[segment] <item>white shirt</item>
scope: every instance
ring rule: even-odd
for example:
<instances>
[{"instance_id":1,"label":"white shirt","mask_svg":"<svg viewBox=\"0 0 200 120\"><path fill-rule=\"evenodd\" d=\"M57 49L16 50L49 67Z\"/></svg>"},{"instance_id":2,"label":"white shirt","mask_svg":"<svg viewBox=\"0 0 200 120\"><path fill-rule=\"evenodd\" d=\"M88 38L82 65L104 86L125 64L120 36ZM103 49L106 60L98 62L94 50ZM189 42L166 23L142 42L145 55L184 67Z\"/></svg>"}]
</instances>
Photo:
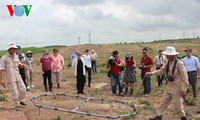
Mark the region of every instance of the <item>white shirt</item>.
<instances>
[{"instance_id":1,"label":"white shirt","mask_svg":"<svg viewBox=\"0 0 200 120\"><path fill-rule=\"evenodd\" d=\"M200 69L200 66L199 59L196 57L192 55L191 57L186 57L182 59L182 60L187 71L187 72L194 71L196 71L199 67Z\"/></svg>"},{"instance_id":2,"label":"white shirt","mask_svg":"<svg viewBox=\"0 0 200 120\"><path fill-rule=\"evenodd\" d=\"M87 55L82 55L84 59L84 64L89 68L91 68L91 63L92 59L90 55L89 54Z\"/></svg>"},{"instance_id":3,"label":"white shirt","mask_svg":"<svg viewBox=\"0 0 200 120\"><path fill-rule=\"evenodd\" d=\"M93 60L96 60L97 56L98 57L96 53L95 52L91 54L93 58Z\"/></svg>"},{"instance_id":4,"label":"white shirt","mask_svg":"<svg viewBox=\"0 0 200 120\"><path fill-rule=\"evenodd\" d=\"M167 61L166 56L162 55L160 58L158 54L156 57L155 55L154 62L159 65L163 64L164 65L166 61Z\"/></svg>"}]
</instances>

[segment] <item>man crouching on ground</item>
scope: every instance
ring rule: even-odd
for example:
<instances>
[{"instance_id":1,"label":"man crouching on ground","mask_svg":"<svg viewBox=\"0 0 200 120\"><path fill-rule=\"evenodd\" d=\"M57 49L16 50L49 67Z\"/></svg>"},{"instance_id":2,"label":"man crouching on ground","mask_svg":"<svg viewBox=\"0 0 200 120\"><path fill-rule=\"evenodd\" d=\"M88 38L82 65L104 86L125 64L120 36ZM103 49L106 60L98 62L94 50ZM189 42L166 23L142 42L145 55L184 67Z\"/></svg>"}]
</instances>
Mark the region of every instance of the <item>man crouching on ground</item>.
<instances>
[{"instance_id":1,"label":"man crouching on ground","mask_svg":"<svg viewBox=\"0 0 200 120\"><path fill-rule=\"evenodd\" d=\"M156 111L156 116L153 118L149 118L149 120L162 120L162 115L172 101L174 105L174 108L176 112L181 118L181 120L187 120L183 105L183 97L187 95L186 94L187 89L189 86L187 72L185 68L183 63L177 58L177 55L180 53L176 52L176 51L174 47L168 46L165 51L161 53L165 54L168 60L168 61L162 68L157 71L149 72L146 73L146 75L161 75L165 73L167 74L167 78L168 82L163 96L160 104Z\"/></svg>"},{"instance_id":2,"label":"man crouching on ground","mask_svg":"<svg viewBox=\"0 0 200 120\"><path fill-rule=\"evenodd\" d=\"M11 42L10 42L7 49L8 51L8 53L3 56L2 57L0 63L0 84L5 87L8 86L8 87L11 92L13 99L13 100L15 104L15 110L18 111L20 110L21 106L25 106L26 105L23 100L24 100L25 96L26 88L19 73L19 71L18 66L22 65L19 61L18 57L15 53L15 51L17 47L15 43ZM5 77L5 80L4 81L3 76ZM5 86L5 81L6 80L6 84ZM18 93L19 90L19 95Z\"/></svg>"}]
</instances>

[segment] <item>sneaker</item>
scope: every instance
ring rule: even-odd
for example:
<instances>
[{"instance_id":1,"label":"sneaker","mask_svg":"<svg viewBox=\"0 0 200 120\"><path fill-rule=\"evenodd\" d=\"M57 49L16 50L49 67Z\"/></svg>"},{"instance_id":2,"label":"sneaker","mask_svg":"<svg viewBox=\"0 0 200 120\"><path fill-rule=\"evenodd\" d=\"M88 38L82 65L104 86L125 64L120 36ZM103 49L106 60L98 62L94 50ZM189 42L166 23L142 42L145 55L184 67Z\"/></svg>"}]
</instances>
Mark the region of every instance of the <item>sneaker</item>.
<instances>
[{"instance_id":1,"label":"sneaker","mask_svg":"<svg viewBox=\"0 0 200 120\"><path fill-rule=\"evenodd\" d=\"M34 88L34 85L31 85L31 88Z\"/></svg>"},{"instance_id":2,"label":"sneaker","mask_svg":"<svg viewBox=\"0 0 200 120\"><path fill-rule=\"evenodd\" d=\"M145 94L145 97L148 97L149 95L150 94Z\"/></svg>"},{"instance_id":3,"label":"sneaker","mask_svg":"<svg viewBox=\"0 0 200 120\"><path fill-rule=\"evenodd\" d=\"M30 86L27 86L27 90L31 89L30 88Z\"/></svg>"},{"instance_id":4,"label":"sneaker","mask_svg":"<svg viewBox=\"0 0 200 120\"><path fill-rule=\"evenodd\" d=\"M23 102L20 102L20 105L26 106L27 105Z\"/></svg>"},{"instance_id":5,"label":"sneaker","mask_svg":"<svg viewBox=\"0 0 200 120\"><path fill-rule=\"evenodd\" d=\"M152 118L149 118L149 120L162 120L162 116L156 116Z\"/></svg>"},{"instance_id":6,"label":"sneaker","mask_svg":"<svg viewBox=\"0 0 200 120\"><path fill-rule=\"evenodd\" d=\"M116 94L113 94L113 96L116 96Z\"/></svg>"},{"instance_id":7,"label":"sneaker","mask_svg":"<svg viewBox=\"0 0 200 120\"><path fill-rule=\"evenodd\" d=\"M123 97L125 95L123 93L119 93L121 94L119 95Z\"/></svg>"}]
</instances>

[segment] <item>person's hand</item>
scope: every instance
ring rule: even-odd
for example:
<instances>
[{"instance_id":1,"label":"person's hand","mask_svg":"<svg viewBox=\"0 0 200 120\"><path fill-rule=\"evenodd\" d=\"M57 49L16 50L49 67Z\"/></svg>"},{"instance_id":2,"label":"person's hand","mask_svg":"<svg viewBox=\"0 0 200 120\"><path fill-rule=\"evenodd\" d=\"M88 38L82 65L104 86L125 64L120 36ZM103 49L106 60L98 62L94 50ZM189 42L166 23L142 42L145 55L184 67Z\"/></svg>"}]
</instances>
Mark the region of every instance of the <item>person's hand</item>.
<instances>
[{"instance_id":1,"label":"person's hand","mask_svg":"<svg viewBox=\"0 0 200 120\"><path fill-rule=\"evenodd\" d=\"M150 72L146 72L146 74L144 75L150 76L153 74Z\"/></svg>"},{"instance_id":2,"label":"person's hand","mask_svg":"<svg viewBox=\"0 0 200 120\"><path fill-rule=\"evenodd\" d=\"M6 88L5 83L6 82L0 82L1 85L5 88Z\"/></svg>"},{"instance_id":3,"label":"person's hand","mask_svg":"<svg viewBox=\"0 0 200 120\"><path fill-rule=\"evenodd\" d=\"M188 94L187 93L186 91L182 91L182 97L184 97Z\"/></svg>"}]
</instances>

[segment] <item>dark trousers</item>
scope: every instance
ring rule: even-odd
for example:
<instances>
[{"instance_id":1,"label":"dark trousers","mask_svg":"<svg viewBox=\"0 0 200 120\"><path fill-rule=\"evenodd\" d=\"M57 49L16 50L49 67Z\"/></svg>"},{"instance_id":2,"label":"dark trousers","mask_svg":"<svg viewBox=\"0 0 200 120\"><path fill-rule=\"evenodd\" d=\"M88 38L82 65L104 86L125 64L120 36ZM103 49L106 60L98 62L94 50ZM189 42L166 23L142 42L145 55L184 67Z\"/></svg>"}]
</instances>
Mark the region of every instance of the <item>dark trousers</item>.
<instances>
[{"instance_id":1,"label":"dark trousers","mask_svg":"<svg viewBox=\"0 0 200 120\"><path fill-rule=\"evenodd\" d=\"M86 69L87 74L88 72L88 86L92 85L91 84L91 68L85 67Z\"/></svg>"},{"instance_id":2,"label":"dark trousers","mask_svg":"<svg viewBox=\"0 0 200 120\"><path fill-rule=\"evenodd\" d=\"M19 72L23 81L25 86L27 87L26 78L25 72L25 68L19 68Z\"/></svg>"},{"instance_id":3,"label":"dark trousers","mask_svg":"<svg viewBox=\"0 0 200 120\"><path fill-rule=\"evenodd\" d=\"M44 85L46 90L47 88L47 78L48 80L49 90L52 90L52 86L51 77L51 70L47 71L44 71L43 75Z\"/></svg>"},{"instance_id":4,"label":"dark trousers","mask_svg":"<svg viewBox=\"0 0 200 120\"><path fill-rule=\"evenodd\" d=\"M189 84L192 86L193 96L194 97L196 98L197 96L197 71L190 71L192 72L188 72L188 76Z\"/></svg>"},{"instance_id":5,"label":"dark trousers","mask_svg":"<svg viewBox=\"0 0 200 120\"><path fill-rule=\"evenodd\" d=\"M92 69L93 73L97 73L96 62L96 60L92 60L91 64L92 62Z\"/></svg>"},{"instance_id":6,"label":"dark trousers","mask_svg":"<svg viewBox=\"0 0 200 120\"><path fill-rule=\"evenodd\" d=\"M150 94L151 90L151 77L149 76L145 76L145 74L141 74L141 77L143 81L144 94ZM144 77L145 77L145 78L144 79Z\"/></svg>"},{"instance_id":7,"label":"dark trousers","mask_svg":"<svg viewBox=\"0 0 200 120\"><path fill-rule=\"evenodd\" d=\"M86 79L85 81L85 75L83 75L75 77L77 78L77 86L76 86L78 93L83 93L85 83Z\"/></svg>"},{"instance_id":8,"label":"dark trousers","mask_svg":"<svg viewBox=\"0 0 200 120\"><path fill-rule=\"evenodd\" d=\"M163 76L157 76L158 84L158 86L160 86L164 83L161 82L165 79L165 74L161 75ZM162 67L156 67L156 70L158 70Z\"/></svg>"}]
</instances>

